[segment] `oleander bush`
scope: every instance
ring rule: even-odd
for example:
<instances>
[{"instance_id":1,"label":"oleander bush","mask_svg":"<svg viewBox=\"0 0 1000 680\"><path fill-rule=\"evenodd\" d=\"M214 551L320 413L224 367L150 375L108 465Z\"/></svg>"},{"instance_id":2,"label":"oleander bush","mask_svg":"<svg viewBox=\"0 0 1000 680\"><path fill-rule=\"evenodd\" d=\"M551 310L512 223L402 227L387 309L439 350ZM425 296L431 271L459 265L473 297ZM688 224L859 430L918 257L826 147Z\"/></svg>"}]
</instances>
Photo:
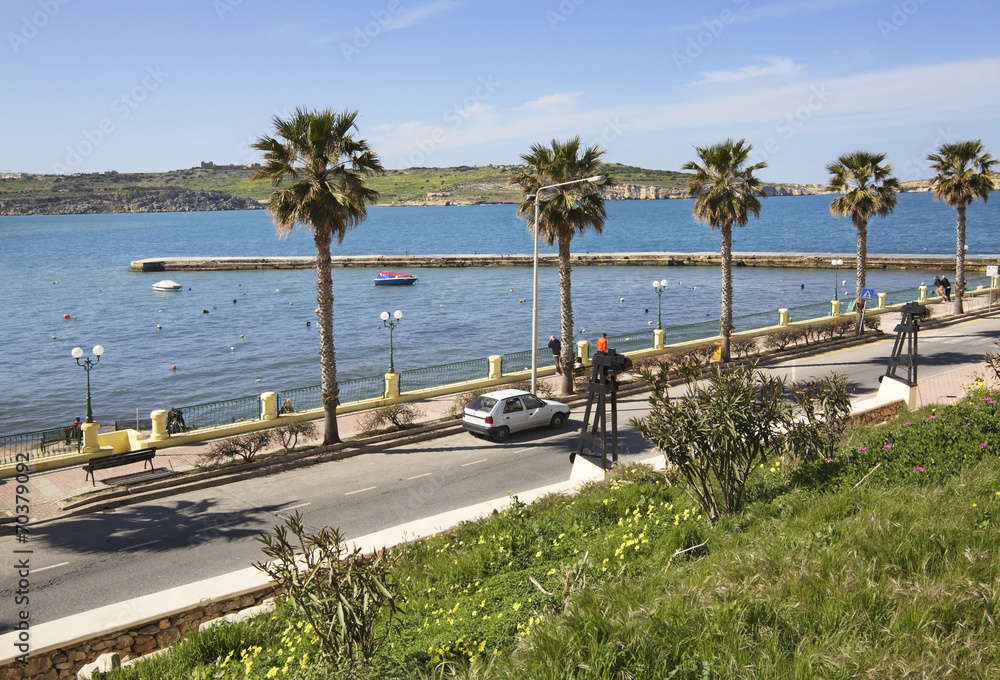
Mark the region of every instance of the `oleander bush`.
<instances>
[{"instance_id":1,"label":"oleander bush","mask_svg":"<svg viewBox=\"0 0 1000 680\"><path fill-rule=\"evenodd\" d=\"M305 420L286 422L275 429L276 434L284 449L289 452L294 451L298 443L299 438L308 439L315 438L317 434L317 429L314 423Z\"/></svg>"},{"instance_id":2,"label":"oleander bush","mask_svg":"<svg viewBox=\"0 0 1000 680\"><path fill-rule=\"evenodd\" d=\"M369 436L385 432L399 431L412 427L413 422L423 413L411 403L399 403L375 408L365 412L358 423L359 431L364 435Z\"/></svg>"},{"instance_id":3,"label":"oleander bush","mask_svg":"<svg viewBox=\"0 0 1000 680\"><path fill-rule=\"evenodd\" d=\"M249 462L261 451L273 442L275 435L269 428L222 439L216 440L212 443L205 457L212 464L223 464L236 458L240 458L245 462Z\"/></svg>"}]
</instances>

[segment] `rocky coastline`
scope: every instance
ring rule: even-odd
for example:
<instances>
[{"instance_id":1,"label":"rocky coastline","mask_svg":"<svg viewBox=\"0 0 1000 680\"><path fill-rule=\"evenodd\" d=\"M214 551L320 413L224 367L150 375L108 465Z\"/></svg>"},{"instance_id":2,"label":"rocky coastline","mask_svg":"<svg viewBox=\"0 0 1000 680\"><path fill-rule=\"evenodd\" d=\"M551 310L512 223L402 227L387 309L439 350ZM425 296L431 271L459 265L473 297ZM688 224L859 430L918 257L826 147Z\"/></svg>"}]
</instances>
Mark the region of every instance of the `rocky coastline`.
<instances>
[{"instance_id":1,"label":"rocky coastline","mask_svg":"<svg viewBox=\"0 0 1000 680\"><path fill-rule=\"evenodd\" d=\"M127 213L210 211L263 209L263 205L256 200L237 197L226 193L213 191L209 192L177 189L113 192L76 193L47 197L24 197L8 196L0 199L0 216Z\"/></svg>"}]
</instances>

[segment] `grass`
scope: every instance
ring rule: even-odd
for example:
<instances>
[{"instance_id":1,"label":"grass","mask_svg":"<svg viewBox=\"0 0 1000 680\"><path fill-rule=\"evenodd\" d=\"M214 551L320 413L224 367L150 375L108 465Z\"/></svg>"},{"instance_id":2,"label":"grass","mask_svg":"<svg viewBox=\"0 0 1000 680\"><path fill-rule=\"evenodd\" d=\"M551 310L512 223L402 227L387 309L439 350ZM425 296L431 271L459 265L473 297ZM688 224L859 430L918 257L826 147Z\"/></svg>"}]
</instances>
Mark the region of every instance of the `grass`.
<instances>
[{"instance_id":1,"label":"grass","mask_svg":"<svg viewBox=\"0 0 1000 680\"><path fill-rule=\"evenodd\" d=\"M882 427L857 429L836 457L805 467L777 458L757 470L745 511L710 527L683 490L662 475L634 467L573 497L550 496L404 547L400 573L408 603L399 629L373 668L348 677L318 661L304 633L281 612L262 624L285 633L269 645L251 641L250 634L219 633L217 642L185 640L171 656L187 660L149 675L117 675L108 677L267 677L272 668L277 677L484 678L882 678L935 677L990 678L1000 676L1000 575L996 544L1000 512L1000 471L997 396L975 388L972 398L948 407L908 414ZM262 648L249 674L232 662L253 653L254 644Z\"/></svg>"}]
</instances>

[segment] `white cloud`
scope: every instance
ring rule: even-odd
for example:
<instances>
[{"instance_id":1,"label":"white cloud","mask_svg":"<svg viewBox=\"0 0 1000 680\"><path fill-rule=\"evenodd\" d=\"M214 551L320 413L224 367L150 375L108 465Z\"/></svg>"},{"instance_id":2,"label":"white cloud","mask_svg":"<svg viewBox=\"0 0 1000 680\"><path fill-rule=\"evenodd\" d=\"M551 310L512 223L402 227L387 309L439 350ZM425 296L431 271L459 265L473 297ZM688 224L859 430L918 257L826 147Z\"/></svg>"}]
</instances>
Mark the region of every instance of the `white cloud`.
<instances>
[{"instance_id":1,"label":"white cloud","mask_svg":"<svg viewBox=\"0 0 1000 680\"><path fill-rule=\"evenodd\" d=\"M717 20L723 12L731 12L732 21L726 23L747 23L763 20L774 20L804 14L811 14L835 10L840 8L875 1L873 0L793 0L786 2L780 2L751 8L751 0L733 0L732 5L712 15L707 15L703 21L693 22L686 24L674 25L667 28L665 33L687 33L704 30L707 22Z\"/></svg>"},{"instance_id":2,"label":"white cloud","mask_svg":"<svg viewBox=\"0 0 1000 680\"><path fill-rule=\"evenodd\" d=\"M451 0L436 0L436 1L420 6L405 10L399 14L395 15L387 27L387 30L398 30L407 28L420 22L429 17L456 7L460 6L461 3Z\"/></svg>"},{"instance_id":3,"label":"white cloud","mask_svg":"<svg viewBox=\"0 0 1000 680\"><path fill-rule=\"evenodd\" d=\"M554 108L565 108L575 106L583 92L578 92L556 93L542 96L526 103L519 107L525 109L542 110Z\"/></svg>"},{"instance_id":4,"label":"white cloud","mask_svg":"<svg viewBox=\"0 0 1000 680\"><path fill-rule=\"evenodd\" d=\"M710 83L731 82L759 77L791 74L801 71L805 65L796 65L793 59L789 58L780 59L775 57L764 57L760 59L767 64L763 66L746 66L733 70L723 70L707 72L701 72L703 79L691 84L695 85Z\"/></svg>"}]
</instances>

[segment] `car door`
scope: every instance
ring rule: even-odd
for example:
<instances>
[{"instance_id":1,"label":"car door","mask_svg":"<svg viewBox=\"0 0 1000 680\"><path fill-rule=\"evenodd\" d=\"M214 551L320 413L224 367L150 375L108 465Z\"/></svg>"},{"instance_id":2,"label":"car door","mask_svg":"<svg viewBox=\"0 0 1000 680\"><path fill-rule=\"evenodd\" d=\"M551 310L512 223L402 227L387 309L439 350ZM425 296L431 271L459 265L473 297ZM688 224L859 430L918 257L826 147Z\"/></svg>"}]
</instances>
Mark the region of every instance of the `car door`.
<instances>
[{"instance_id":1,"label":"car door","mask_svg":"<svg viewBox=\"0 0 1000 680\"><path fill-rule=\"evenodd\" d=\"M507 426L512 433L527 428L527 414L519 396L505 398L502 411L503 424Z\"/></svg>"},{"instance_id":2,"label":"car door","mask_svg":"<svg viewBox=\"0 0 1000 680\"><path fill-rule=\"evenodd\" d=\"M550 417L549 410L544 402L540 399L532 395L523 395L521 398L525 411L525 428L543 427L548 425Z\"/></svg>"}]
</instances>

